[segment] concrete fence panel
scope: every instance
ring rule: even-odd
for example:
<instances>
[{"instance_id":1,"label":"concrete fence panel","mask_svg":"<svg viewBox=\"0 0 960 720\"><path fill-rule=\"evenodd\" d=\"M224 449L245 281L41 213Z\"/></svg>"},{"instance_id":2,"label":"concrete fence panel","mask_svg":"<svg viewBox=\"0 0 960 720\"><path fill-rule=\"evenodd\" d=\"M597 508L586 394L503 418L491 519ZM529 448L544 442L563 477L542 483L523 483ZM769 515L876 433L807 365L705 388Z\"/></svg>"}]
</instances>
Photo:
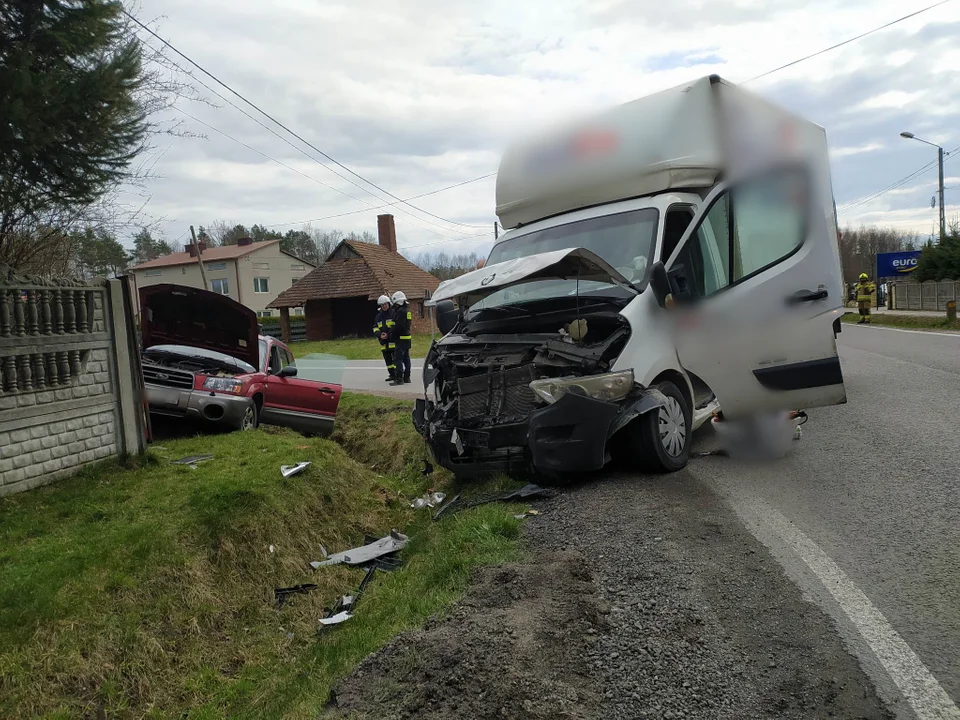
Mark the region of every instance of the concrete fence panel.
<instances>
[{"instance_id":1,"label":"concrete fence panel","mask_svg":"<svg viewBox=\"0 0 960 720\"><path fill-rule=\"evenodd\" d=\"M142 384L135 360L136 349L131 336L132 325L131 308L124 281L115 280L92 283L36 278L17 278L10 270L0 273L0 496L17 492L69 475L85 464L117 454L138 453L145 449L145 420L142 401Z\"/></svg>"}]
</instances>

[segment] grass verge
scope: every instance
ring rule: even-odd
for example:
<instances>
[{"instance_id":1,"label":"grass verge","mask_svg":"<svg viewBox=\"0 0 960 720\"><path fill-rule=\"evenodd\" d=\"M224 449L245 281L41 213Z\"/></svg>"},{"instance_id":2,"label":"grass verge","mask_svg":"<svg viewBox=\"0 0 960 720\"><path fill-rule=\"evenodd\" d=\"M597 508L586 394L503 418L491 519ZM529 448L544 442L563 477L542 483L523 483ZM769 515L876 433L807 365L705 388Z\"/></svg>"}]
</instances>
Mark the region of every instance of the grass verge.
<instances>
[{"instance_id":1,"label":"grass verge","mask_svg":"<svg viewBox=\"0 0 960 720\"><path fill-rule=\"evenodd\" d=\"M146 458L126 465L114 460L91 467L72 479L0 501L0 717L315 718L334 682L393 636L443 612L464 591L473 568L510 559L518 552L519 506L487 505L432 522L430 511L411 511L408 502L444 477L421 475L422 445L409 424L409 404L351 395L344 397L335 443L268 427L255 432L165 440ZM395 527L412 537L399 572L376 574L352 620L319 632L317 620L338 596L354 592L364 572L340 567L312 571L307 563L318 558L318 544L333 552L361 544L365 533L380 536ZM273 602L273 588L313 582L319 587L278 609ZM170 463L181 456L210 453L217 458L192 469ZM306 460L314 463L305 473L283 480L279 465Z\"/></svg>"},{"instance_id":2,"label":"grass verge","mask_svg":"<svg viewBox=\"0 0 960 720\"><path fill-rule=\"evenodd\" d=\"M905 315L901 314L874 313L870 317L870 324L882 326L914 329L943 330L960 330L960 321L950 321L943 317ZM856 324L860 317L858 313L848 313L842 316L843 322Z\"/></svg>"},{"instance_id":3,"label":"grass verge","mask_svg":"<svg viewBox=\"0 0 960 720\"><path fill-rule=\"evenodd\" d=\"M293 343L289 346L297 359L313 353L320 353L341 356L349 360L382 360L380 345L375 338L362 338L358 339L332 340L328 341L305 341ZM416 358L423 358L429 349L431 342L431 335L414 335L412 340L411 357Z\"/></svg>"}]
</instances>

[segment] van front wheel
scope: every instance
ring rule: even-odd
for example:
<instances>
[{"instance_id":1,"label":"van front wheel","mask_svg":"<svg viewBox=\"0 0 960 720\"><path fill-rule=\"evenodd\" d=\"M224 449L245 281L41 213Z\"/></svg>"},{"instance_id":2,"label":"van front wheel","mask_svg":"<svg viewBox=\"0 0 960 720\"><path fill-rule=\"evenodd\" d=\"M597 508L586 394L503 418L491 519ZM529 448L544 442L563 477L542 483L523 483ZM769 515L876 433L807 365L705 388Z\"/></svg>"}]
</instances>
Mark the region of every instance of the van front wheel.
<instances>
[{"instance_id":1,"label":"van front wheel","mask_svg":"<svg viewBox=\"0 0 960 720\"><path fill-rule=\"evenodd\" d=\"M678 471L688 463L692 429L692 411L684 393L671 382L665 381L656 386L666 397L666 404L639 417L634 424L634 444L641 470L656 473L666 473Z\"/></svg>"}]
</instances>

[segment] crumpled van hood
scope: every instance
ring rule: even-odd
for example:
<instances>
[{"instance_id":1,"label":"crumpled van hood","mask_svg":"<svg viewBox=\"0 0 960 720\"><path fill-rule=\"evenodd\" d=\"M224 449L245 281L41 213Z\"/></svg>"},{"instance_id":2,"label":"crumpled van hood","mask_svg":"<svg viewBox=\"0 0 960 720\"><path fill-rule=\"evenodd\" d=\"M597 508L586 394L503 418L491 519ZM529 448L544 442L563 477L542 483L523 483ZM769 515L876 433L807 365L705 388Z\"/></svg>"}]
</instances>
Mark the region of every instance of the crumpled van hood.
<instances>
[{"instance_id":1,"label":"crumpled van hood","mask_svg":"<svg viewBox=\"0 0 960 720\"><path fill-rule=\"evenodd\" d=\"M499 290L532 280L545 279L573 279L578 277L582 281L607 282L638 292L628 279L596 254L583 248L570 248L518 258L487 266L441 283L431 299L431 304L445 300L459 299L468 307Z\"/></svg>"},{"instance_id":2,"label":"crumpled van hood","mask_svg":"<svg viewBox=\"0 0 960 720\"><path fill-rule=\"evenodd\" d=\"M194 347L223 353L259 368L259 324L255 312L224 295L201 289L171 284L161 284L139 288L141 318L142 346L144 350L157 345L173 344Z\"/></svg>"}]
</instances>

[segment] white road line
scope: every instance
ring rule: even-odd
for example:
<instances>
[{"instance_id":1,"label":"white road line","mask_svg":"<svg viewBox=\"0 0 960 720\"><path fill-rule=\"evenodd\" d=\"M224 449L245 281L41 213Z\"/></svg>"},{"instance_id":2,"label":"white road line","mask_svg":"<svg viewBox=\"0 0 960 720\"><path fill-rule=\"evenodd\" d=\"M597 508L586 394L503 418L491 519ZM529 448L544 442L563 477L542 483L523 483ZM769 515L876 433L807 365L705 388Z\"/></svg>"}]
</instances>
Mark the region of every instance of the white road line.
<instances>
[{"instance_id":1,"label":"white road line","mask_svg":"<svg viewBox=\"0 0 960 720\"><path fill-rule=\"evenodd\" d=\"M764 526L797 554L822 583L857 629L909 704L919 720L960 720L960 710L920 659L867 597L826 553L783 515L764 501L754 498L749 500L731 497L735 511L751 526Z\"/></svg>"},{"instance_id":2,"label":"white road line","mask_svg":"<svg viewBox=\"0 0 960 720\"><path fill-rule=\"evenodd\" d=\"M888 330L888 331L927 335L931 335L958 338L960 338L960 332L943 332L919 330L912 330L879 325L861 325L857 323L848 323L848 325L865 329L867 327L874 329Z\"/></svg>"}]
</instances>

